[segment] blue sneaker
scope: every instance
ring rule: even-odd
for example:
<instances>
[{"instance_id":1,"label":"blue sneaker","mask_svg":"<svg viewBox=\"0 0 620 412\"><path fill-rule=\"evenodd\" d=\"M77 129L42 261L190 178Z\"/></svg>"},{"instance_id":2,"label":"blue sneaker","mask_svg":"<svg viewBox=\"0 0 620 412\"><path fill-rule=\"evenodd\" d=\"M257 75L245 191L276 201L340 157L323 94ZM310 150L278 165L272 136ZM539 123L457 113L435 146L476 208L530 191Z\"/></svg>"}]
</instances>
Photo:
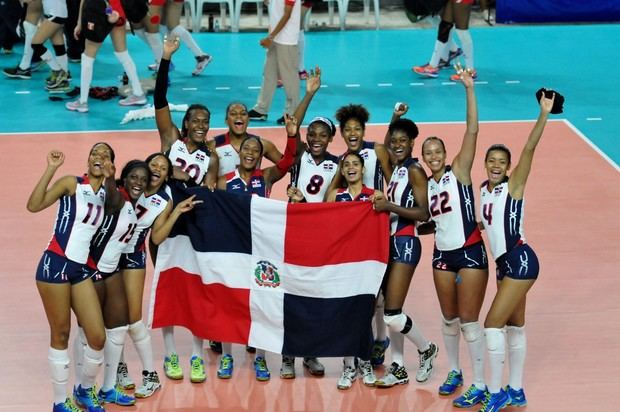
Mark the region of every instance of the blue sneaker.
<instances>
[{"instance_id":1,"label":"blue sneaker","mask_svg":"<svg viewBox=\"0 0 620 412\"><path fill-rule=\"evenodd\" d=\"M478 389L475 385L472 384L465 393L458 397L453 400L453 406L459 408L470 408L484 401L486 397L487 391Z\"/></svg>"},{"instance_id":2,"label":"blue sneaker","mask_svg":"<svg viewBox=\"0 0 620 412\"><path fill-rule=\"evenodd\" d=\"M54 404L53 407L52 412L82 412L81 409L76 406L70 398L67 398L64 403L58 404Z\"/></svg>"},{"instance_id":3,"label":"blue sneaker","mask_svg":"<svg viewBox=\"0 0 620 412\"><path fill-rule=\"evenodd\" d=\"M256 375L256 379L259 381L268 381L270 378L270 372L267 366L265 358L259 356L255 358L254 365Z\"/></svg>"},{"instance_id":4,"label":"blue sneaker","mask_svg":"<svg viewBox=\"0 0 620 412\"><path fill-rule=\"evenodd\" d=\"M524 407L527 405L527 401L524 392L523 388L516 390L511 388L509 384L506 388L506 391L510 399L510 406L519 407Z\"/></svg>"},{"instance_id":5,"label":"blue sneaker","mask_svg":"<svg viewBox=\"0 0 620 412\"><path fill-rule=\"evenodd\" d=\"M97 394L96 388L95 386L86 389L79 385L74 389L74 399L76 404L82 408L86 408L88 412L106 412L102 405L101 407L101 402Z\"/></svg>"},{"instance_id":6,"label":"blue sneaker","mask_svg":"<svg viewBox=\"0 0 620 412\"><path fill-rule=\"evenodd\" d=\"M505 408L510 405L510 397L504 389L500 389L499 393L493 393L487 392L486 397L482 404L482 408L478 412L496 412Z\"/></svg>"},{"instance_id":7,"label":"blue sneaker","mask_svg":"<svg viewBox=\"0 0 620 412\"><path fill-rule=\"evenodd\" d=\"M98 396L102 403L111 403L116 404L120 406L130 406L136 403L135 397L129 395L124 392L117 387L115 387L108 391L99 390Z\"/></svg>"},{"instance_id":8,"label":"blue sneaker","mask_svg":"<svg viewBox=\"0 0 620 412\"><path fill-rule=\"evenodd\" d=\"M370 361L372 366L376 366L384 364L385 353L390 344L390 340L387 336L386 339L382 341L380 340L375 340L373 345L371 357Z\"/></svg>"},{"instance_id":9,"label":"blue sneaker","mask_svg":"<svg viewBox=\"0 0 620 412\"><path fill-rule=\"evenodd\" d=\"M443 396L452 395L457 389L459 387L463 385L463 380L462 371L451 370L448 374L447 378L439 388L438 393Z\"/></svg>"},{"instance_id":10,"label":"blue sneaker","mask_svg":"<svg viewBox=\"0 0 620 412\"><path fill-rule=\"evenodd\" d=\"M223 379L231 379L233 372L233 359L230 353L222 356L220 360L220 365L217 374L218 378Z\"/></svg>"}]
</instances>

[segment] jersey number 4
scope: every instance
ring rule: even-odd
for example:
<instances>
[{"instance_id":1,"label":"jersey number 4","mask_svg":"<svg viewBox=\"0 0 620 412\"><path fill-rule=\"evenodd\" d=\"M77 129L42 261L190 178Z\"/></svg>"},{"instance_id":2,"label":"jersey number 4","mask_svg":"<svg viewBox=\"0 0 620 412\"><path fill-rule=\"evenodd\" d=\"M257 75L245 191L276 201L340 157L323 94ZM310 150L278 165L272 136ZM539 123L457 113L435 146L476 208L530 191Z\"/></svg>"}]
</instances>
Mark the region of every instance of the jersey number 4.
<instances>
[{"instance_id":1,"label":"jersey number 4","mask_svg":"<svg viewBox=\"0 0 620 412\"><path fill-rule=\"evenodd\" d=\"M486 223L490 226L492 223L492 211L493 205L494 204L491 203L483 205L483 218L488 222Z\"/></svg>"}]
</instances>

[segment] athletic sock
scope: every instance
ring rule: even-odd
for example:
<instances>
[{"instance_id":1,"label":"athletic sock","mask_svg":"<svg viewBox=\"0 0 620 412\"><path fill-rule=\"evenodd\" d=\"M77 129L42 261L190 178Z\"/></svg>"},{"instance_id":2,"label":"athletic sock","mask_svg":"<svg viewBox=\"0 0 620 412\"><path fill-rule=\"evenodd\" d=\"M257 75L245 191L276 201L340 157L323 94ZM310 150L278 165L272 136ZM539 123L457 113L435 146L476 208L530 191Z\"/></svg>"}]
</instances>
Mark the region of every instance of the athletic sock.
<instances>
[{"instance_id":1,"label":"athletic sock","mask_svg":"<svg viewBox=\"0 0 620 412\"><path fill-rule=\"evenodd\" d=\"M53 391L54 403L59 404L64 403L67 397L67 387L69 376L69 367L70 361L67 349L60 350L50 347L48 351L48 363L50 368Z\"/></svg>"},{"instance_id":2,"label":"athletic sock","mask_svg":"<svg viewBox=\"0 0 620 412\"><path fill-rule=\"evenodd\" d=\"M150 372L154 371L153 352L151 338L150 334L146 326L142 320L141 320L129 325L128 330L130 336L134 344L143 365L143 369Z\"/></svg>"}]
</instances>

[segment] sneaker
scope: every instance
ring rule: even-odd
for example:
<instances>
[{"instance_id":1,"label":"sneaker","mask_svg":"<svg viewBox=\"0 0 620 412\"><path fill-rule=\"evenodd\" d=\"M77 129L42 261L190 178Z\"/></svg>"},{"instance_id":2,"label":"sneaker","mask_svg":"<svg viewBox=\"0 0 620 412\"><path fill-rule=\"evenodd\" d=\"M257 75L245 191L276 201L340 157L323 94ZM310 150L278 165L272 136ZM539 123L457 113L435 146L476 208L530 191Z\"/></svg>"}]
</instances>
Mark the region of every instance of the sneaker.
<instances>
[{"instance_id":1,"label":"sneaker","mask_svg":"<svg viewBox=\"0 0 620 412\"><path fill-rule=\"evenodd\" d=\"M461 80L460 75L456 73L450 76L450 80L456 82L460 82ZM477 75L477 71L472 69L471 72L471 76L473 80L476 80L478 76Z\"/></svg>"},{"instance_id":2,"label":"sneaker","mask_svg":"<svg viewBox=\"0 0 620 412\"><path fill-rule=\"evenodd\" d=\"M394 386L398 384L407 384L409 381L407 372L405 367L393 362L384 376L376 381L375 384L376 387L384 388L388 388Z\"/></svg>"},{"instance_id":3,"label":"sneaker","mask_svg":"<svg viewBox=\"0 0 620 412\"><path fill-rule=\"evenodd\" d=\"M133 405L137 402L134 397L127 394L117 387L116 387L108 391L99 390L98 397L102 403L111 403L116 404L120 406L129 406Z\"/></svg>"},{"instance_id":4,"label":"sneaker","mask_svg":"<svg viewBox=\"0 0 620 412\"><path fill-rule=\"evenodd\" d=\"M255 358L254 365L256 375L256 379L259 381L266 381L270 380L270 372L267 366L265 358L259 356Z\"/></svg>"},{"instance_id":5,"label":"sneaker","mask_svg":"<svg viewBox=\"0 0 620 412\"><path fill-rule=\"evenodd\" d=\"M3 74L8 77L11 78L16 78L28 80L31 79L32 75L31 72L31 68L28 68L24 70L22 69L18 66L17 66L13 68L7 68L3 69Z\"/></svg>"},{"instance_id":6,"label":"sneaker","mask_svg":"<svg viewBox=\"0 0 620 412\"><path fill-rule=\"evenodd\" d=\"M300 81L301 80L307 80L308 76L306 69L298 72Z\"/></svg>"},{"instance_id":7,"label":"sneaker","mask_svg":"<svg viewBox=\"0 0 620 412\"><path fill-rule=\"evenodd\" d=\"M166 376L170 379L179 380L183 379L183 372L179 364L178 354L172 353L169 357L165 357L164 364L163 368Z\"/></svg>"},{"instance_id":8,"label":"sneaker","mask_svg":"<svg viewBox=\"0 0 620 412\"><path fill-rule=\"evenodd\" d=\"M386 339L382 341L380 340L375 340L373 345L371 357L370 362L374 366L382 365L384 362L385 352L389 346L390 342L389 338L386 337Z\"/></svg>"},{"instance_id":9,"label":"sneaker","mask_svg":"<svg viewBox=\"0 0 620 412\"><path fill-rule=\"evenodd\" d=\"M317 376L323 376L325 372L325 369L323 364L315 357L304 357L303 364L303 366L307 368L308 372L312 375Z\"/></svg>"},{"instance_id":10,"label":"sneaker","mask_svg":"<svg viewBox=\"0 0 620 412\"><path fill-rule=\"evenodd\" d=\"M212 60L212 56L211 56L207 54L203 54L205 55L197 56L196 58L196 62L197 60L196 66L193 72L192 73L193 76L197 76L202 73Z\"/></svg>"},{"instance_id":11,"label":"sneaker","mask_svg":"<svg viewBox=\"0 0 620 412\"><path fill-rule=\"evenodd\" d=\"M251 109L248 113L249 119L251 120L266 121L268 116L266 115L268 114L262 114L253 109Z\"/></svg>"},{"instance_id":12,"label":"sneaker","mask_svg":"<svg viewBox=\"0 0 620 412\"><path fill-rule=\"evenodd\" d=\"M359 371L362 377L362 381L365 386L374 386L376 381L376 377L372 366L371 361L365 361L360 359L358 366Z\"/></svg>"},{"instance_id":13,"label":"sneaker","mask_svg":"<svg viewBox=\"0 0 620 412\"><path fill-rule=\"evenodd\" d=\"M67 398L64 403L58 404L54 404L53 407L52 412L82 412L82 410L76 406L70 398Z\"/></svg>"},{"instance_id":14,"label":"sneaker","mask_svg":"<svg viewBox=\"0 0 620 412\"><path fill-rule=\"evenodd\" d=\"M439 395L445 396L453 394L457 389L459 387L463 385L463 380L462 371L451 370L448 374L445 380L440 386L438 391Z\"/></svg>"},{"instance_id":15,"label":"sneaker","mask_svg":"<svg viewBox=\"0 0 620 412\"><path fill-rule=\"evenodd\" d=\"M412 68L413 72L414 72L419 75L425 77L436 78L438 77L439 69L429 65L431 64L424 64L426 65L419 66L415 66Z\"/></svg>"},{"instance_id":16,"label":"sneaker","mask_svg":"<svg viewBox=\"0 0 620 412\"><path fill-rule=\"evenodd\" d=\"M350 389L353 383L357 378L357 372L355 368L350 366L344 365L342 373L337 383L337 388L343 390Z\"/></svg>"},{"instance_id":17,"label":"sneaker","mask_svg":"<svg viewBox=\"0 0 620 412\"><path fill-rule=\"evenodd\" d=\"M463 50L459 48L458 47L456 51L450 51L449 53L448 60L440 59L437 67L438 69L442 69L448 67L450 67L455 59L463 54Z\"/></svg>"},{"instance_id":18,"label":"sneaker","mask_svg":"<svg viewBox=\"0 0 620 412\"><path fill-rule=\"evenodd\" d=\"M482 407L478 412L496 412L505 408L510 404L510 398L504 389L500 389L499 393L493 393L487 392L485 399L482 403Z\"/></svg>"},{"instance_id":19,"label":"sneaker","mask_svg":"<svg viewBox=\"0 0 620 412\"><path fill-rule=\"evenodd\" d=\"M432 374L433 368L433 361L437 356L439 351L438 347L435 343L431 342L430 343L429 349L423 352L418 351L419 357L419 366L418 370L416 374L416 381L420 383L425 382L429 379Z\"/></svg>"},{"instance_id":20,"label":"sneaker","mask_svg":"<svg viewBox=\"0 0 620 412\"><path fill-rule=\"evenodd\" d=\"M67 72L61 69L56 71L52 70L49 75L46 79L45 84L46 89L50 90L60 85L63 81L67 80L68 77Z\"/></svg>"},{"instance_id":21,"label":"sneaker","mask_svg":"<svg viewBox=\"0 0 620 412\"><path fill-rule=\"evenodd\" d=\"M517 407L523 407L527 406L527 400L526 400L523 388L516 390L511 388L509 384L506 388L506 391L510 399L510 406Z\"/></svg>"},{"instance_id":22,"label":"sneaker","mask_svg":"<svg viewBox=\"0 0 620 412\"><path fill-rule=\"evenodd\" d=\"M131 390L135 388L135 384L132 380L128 372L127 364L124 362L119 362L117 370L117 384L121 389L126 390ZM78 107L74 108L70 108L69 105L72 105L79 106L80 104L78 99L77 101L68 103L66 105L67 109L72 110L80 111ZM85 103L86 107L86 111L89 111L87 106Z\"/></svg>"},{"instance_id":23,"label":"sneaker","mask_svg":"<svg viewBox=\"0 0 620 412\"><path fill-rule=\"evenodd\" d=\"M252 354L256 353L256 348L248 345L246 345L246 352L248 353L252 353Z\"/></svg>"},{"instance_id":24,"label":"sneaker","mask_svg":"<svg viewBox=\"0 0 620 412\"><path fill-rule=\"evenodd\" d=\"M276 120L276 123L279 125L285 125L285 121L284 116L281 117Z\"/></svg>"},{"instance_id":25,"label":"sneaker","mask_svg":"<svg viewBox=\"0 0 620 412\"><path fill-rule=\"evenodd\" d=\"M277 82L277 88L281 88L283 87L283 83L282 80L278 79Z\"/></svg>"},{"instance_id":26,"label":"sneaker","mask_svg":"<svg viewBox=\"0 0 620 412\"><path fill-rule=\"evenodd\" d=\"M453 400L453 406L459 408L470 408L484 401L485 400L487 391L485 390L478 389L475 385L471 385L464 394L458 397Z\"/></svg>"},{"instance_id":27,"label":"sneaker","mask_svg":"<svg viewBox=\"0 0 620 412\"><path fill-rule=\"evenodd\" d=\"M31 72L35 72L39 70L43 65L43 60L38 60L40 61L31 61L31 63L30 68Z\"/></svg>"},{"instance_id":28,"label":"sneaker","mask_svg":"<svg viewBox=\"0 0 620 412\"><path fill-rule=\"evenodd\" d=\"M118 101L119 105L124 106L140 105L144 105L147 103L147 99L145 95L139 96L134 95L132 94L125 98Z\"/></svg>"},{"instance_id":29,"label":"sneaker","mask_svg":"<svg viewBox=\"0 0 620 412\"><path fill-rule=\"evenodd\" d=\"M83 386L79 385L73 389L74 399L77 406L84 408L88 410L88 412L105 412L105 409L101 406L101 402L97 394L96 387L94 386L90 388L86 389L81 387Z\"/></svg>"},{"instance_id":30,"label":"sneaker","mask_svg":"<svg viewBox=\"0 0 620 412\"><path fill-rule=\"evenodd\" d=\"M72 111L76 111L80 113L85 113L89 111L88 103L81 103L79 98L77 100L69 102L68 101L65 105L66 109ZM118 373L121 373L117 371L117 379L120 379ZM132 388L128 388L122 387L125 389L130 389ZM118 381L121 382L120 380Z\"/></svg>"},{"instance_id":31,"label":"sneaker","mask_svg":"<svg viewBox=\"0 0 620 412\"><path fill-rule=\"evenodd\" d=\"M222 343L217 341L209 341L209 346L212 351L216 353L221 354L222 352Z\"/></svg>"},{"instance_id":32,"label":"sneaker","mask_svg":"<svg viewBox=\"0 0 620 412\"><path fill-rule=\"evenodd\" d=\"M133 393L136 398L146 398L152 396L157 390L161 388L161 384L158 375L156 371L149 372L143 369L142 374L142 386Z\"/></svg>"},{"instance_id":33,"label":"sneaker","mask_svg":"<svg viewBox=\"0 0 620 412\"><path fill-rule=\"evenodd\" d=\"M286 356L282 356L282 362L280 372L280 377L283 379L295 379L295 357Z\"/></svg>"},{"instance_id":34,"label":"sneaker","mask_svg":"<svg viewBox=\"0 0 620 412\"><path fill-rule=\"evenodd\" d=\"M55 86L46 86L47 91L51 94L60 94L69 92L71 90L71 86L69 81L67 80L63 80Z\"/></svg>"},{"instance_id":35,"label":"sneaker","mask_svg":"<svg viewBox=\"0 0 620 412\"><path fill-rule=\"evenodd\" d=\"M190 376L190 381L193 383L200 383L206 381L206 376L205 372L204 361L202 357L195 355L191 357L190 362L191 369Z\"/></svg>"},{"instance_id":36,"label":"sneaker","mask_svg":"<svg viewBox=\"0 0 620 412\"><path fill-rule=\"evenodd\" d=\"M225 354L220 359L220 364L219 368L217 372L217 377L221 379L229 379L232 377L234 365L233 358L230 354Z\"/></svg>"}]
</instances>

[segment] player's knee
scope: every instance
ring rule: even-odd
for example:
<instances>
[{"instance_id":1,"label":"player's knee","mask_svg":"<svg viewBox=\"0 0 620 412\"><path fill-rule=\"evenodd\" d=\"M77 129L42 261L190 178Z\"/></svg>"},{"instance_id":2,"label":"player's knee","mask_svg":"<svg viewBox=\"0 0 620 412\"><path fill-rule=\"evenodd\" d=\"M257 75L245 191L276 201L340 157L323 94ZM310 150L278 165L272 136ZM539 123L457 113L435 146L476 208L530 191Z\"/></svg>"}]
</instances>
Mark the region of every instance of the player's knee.
<instances>
[{"instance_id":1,"label":"player's knee","mask_svg":"<svg viewBox=\"0 0 620 412\"><path fill-rule=\"evenodd\" d=\"M458 317L457 318L449 319L445 319L442 315L442 331L444 335L453 336L457 336L459 333L459 323L460 321Z\"/></svg>"},{"instance_id":2,"label":"player's knee","mask_svg":"<svg viewBox=\"0 0 620 412\"><path fill-rule=\"evenodd\" d=\"M443 43L447 43L449 39L450 30L452 29L453 25L454 24L443 20L442 20L439 25L438 34L438 40Z\"/></svg>"},{"instance_id":3,"label":"player's knee","mask_svg":"<svg viewBox=\"0 0 620 412\"><path fill-rule=\"evenodd\" d=\"M501 353L505 351L505 340L504 333L502 329L494 328L486 328L484 329L487 347L488 351L491 352Z\"/></svg>"},{"instance_id":4,"label":"player's knee","mask_svg":"<svg viewBox=\"0 0 620 412\"><path fill-rule=\"evenodd\" d=\"M460 326L464 339L468 342L474 342L482 338L483 333L482 329L478 322L468 322L466 323L462 323Z\"/></svg>"},{"instance_id":5,"label":"player's knee","mask_svg":"<svg viewBox=\"0 0 620 412\"><path fill-rule=\"evenodd\" d=\"M139 320L137 322L130 324L128 328L129 330L129 334L134 342L138 343L143 342L150 339L150 335L143 321Z\"/></svg>"},{"instance_id":6,"label":"player's knee","mask_svg":"<svg viewBox=\"0 0 620 412\"><path fill-rule=\"evenodd\" d=\"M86 334L87 346L91 347L94 350L99 350L103 349L105 343L106 337L105 329L95 331L87 332L85 331Z\"/></svg>"},{"instance_id":7,"label":"player's knee","mask_svg":"<svg viewBox=\"0 0 620 412\"><path fill-rule=\"evenodd\" d=\"M522 349L526 347L526 340L525 327L523 326L520 327L516 326L507 326L506 329L508 347L512 350Z\"/></svg>"},{"instance_id":8,"label":"player's knee","mask_svg":"<svg viewBox=\"0 0 620 412\"><path fill-rule=\"evenodd\" d=\"M405 334L411 330L413 323L410 317L402 313L402 309L395 309L391 310L384 310L384 320L387 327L391 330Z\"/></svg>"},{"instance_id":9,"label":"player's knee","mask_svg":"<svg viewBox=\"0 0 620 412\"><path fill-rule=\"evenodd\" d=\"M52 347L59 348L64 348L68 347L68 345L70 334L70 326L64 327L59 327L52 330L51 335L51 341Z\"/></svg>"},{"instance_id":10,"label":"player's knee","mask_svg":"<svg viewBox=\"0 0 620 412\"><path fill-rule=\"evenodd\" d=\"M121 326L111 329L106 329L106 337L109 342L115 345L123 346L126 334L129 326L125 325Z\"/></svg>"}]
</instances>

